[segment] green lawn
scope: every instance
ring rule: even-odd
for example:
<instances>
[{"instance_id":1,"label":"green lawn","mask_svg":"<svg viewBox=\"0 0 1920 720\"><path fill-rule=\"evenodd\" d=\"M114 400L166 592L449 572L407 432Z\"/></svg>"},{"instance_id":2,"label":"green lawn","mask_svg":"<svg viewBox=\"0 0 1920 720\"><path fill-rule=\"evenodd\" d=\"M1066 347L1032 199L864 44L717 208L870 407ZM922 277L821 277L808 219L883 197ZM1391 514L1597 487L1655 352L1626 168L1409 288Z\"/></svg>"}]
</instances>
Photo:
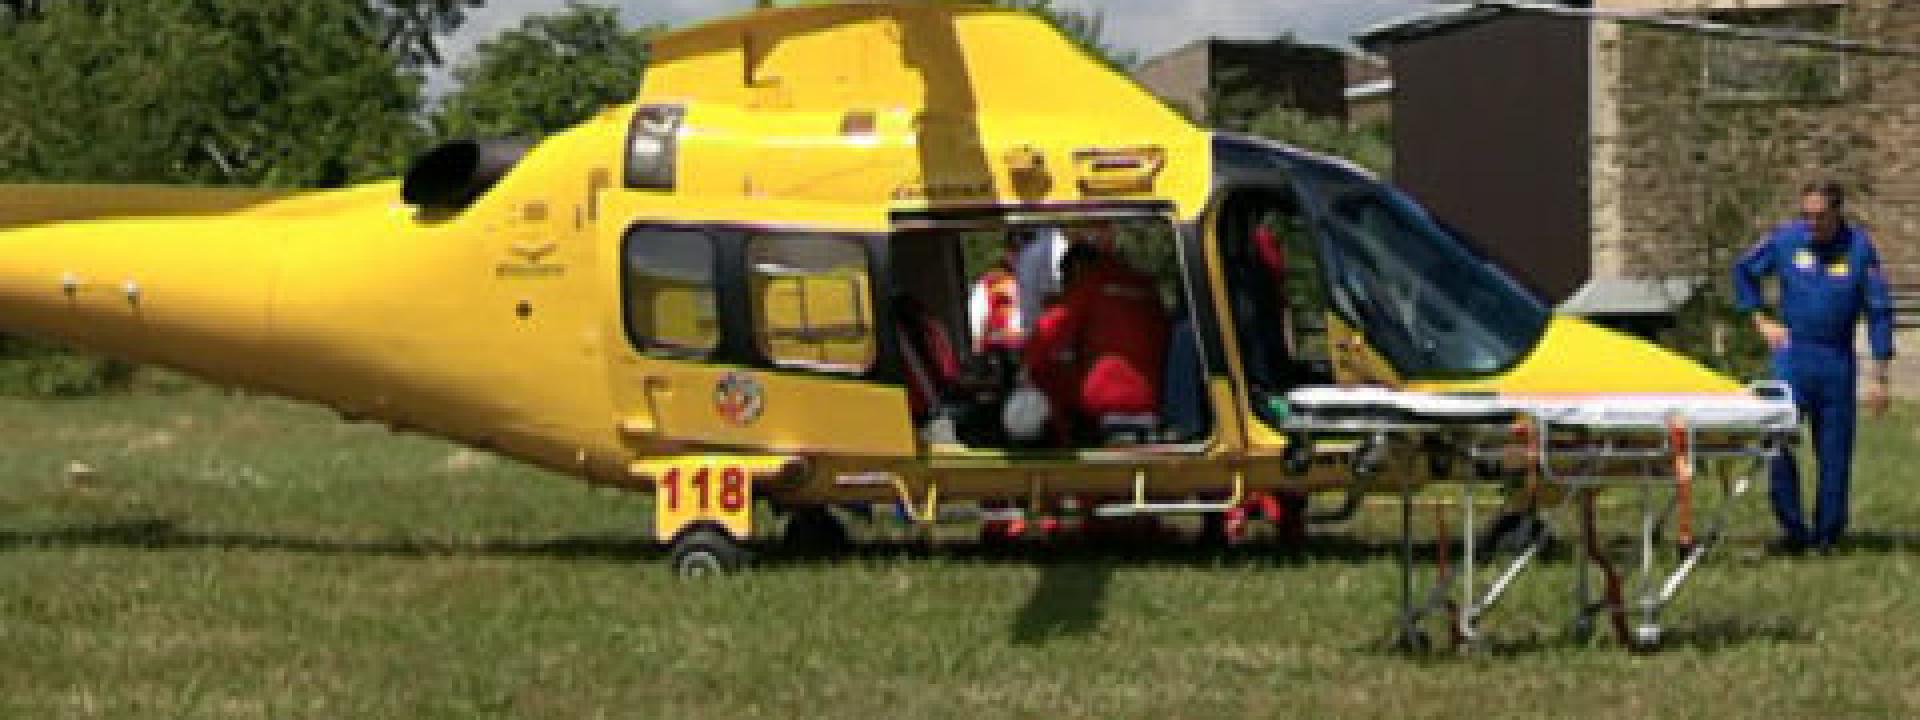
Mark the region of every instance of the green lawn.
<instances>
[{"instance_id":1,"label":"green lawn","mask_svg":"<svg viewBox=\"0 0 1920 720\"><path fill-rule=\"evenodd\" d=\"M645 538L646 502L427 440L336 422L326 413L273 400L193 392L52 402L0 400L0 717L603 717L1092 718L1161 717L1914 716L1920 713L1920 492L1908 468L1918 462L1913 409L1864 430L1855 495L1860 545L1835 558L1773 559L1753 551L1770 529L1762 494L1750 495L1737 523L1738 544L1706 565L1669 613L1670 645L1655 654L1629 654L1609 641L1576 645L1562 636L1568 565L1560 559L1524 581L1486 625L1494 647L1483 655L1410 657L1381 649L1398 591L1387 534L1324 535L1308 551L984 554L871 550L839 561L773 557L747 576L692 584L670 578ZM76 461L97 471L77 480L66 471ZM1380 525L1394 516L1382 505L1365 524Z\"/></svg>"}]
</instances>

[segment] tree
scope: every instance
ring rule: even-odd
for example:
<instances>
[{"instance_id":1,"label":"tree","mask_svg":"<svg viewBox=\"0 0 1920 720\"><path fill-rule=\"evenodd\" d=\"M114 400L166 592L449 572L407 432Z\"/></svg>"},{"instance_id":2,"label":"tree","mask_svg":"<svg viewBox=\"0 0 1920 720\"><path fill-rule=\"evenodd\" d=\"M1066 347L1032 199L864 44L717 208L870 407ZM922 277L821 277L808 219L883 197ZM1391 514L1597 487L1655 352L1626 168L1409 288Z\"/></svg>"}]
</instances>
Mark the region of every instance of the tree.
<instances>
[{"instance_id":1,"label":"tree","mask_svg":"<svg viewBox=\"0 0 1920 720\"><path fill-rule=\"evenodd\" d=\"M519 27L479 46L472 61L453 71L460 88L446 99L434 122L443 137L538 134L554 132L584 121L604 105L628 102L636 95L649 54L648 41L657 28L625 29L614 9L570 2L565 12L528 16Z\"/></svg>"},{"instance_id":2,"label":"tree","mask_svg":"<svg viewBox=\"0 0 1920 720\"><path fill-rule=\"evenodd\" d=\"M142 182L296 187L331 186L393 172L419 146L423 134L414 119L420 104L420 77L380 43L388 39L369 4L291 0L124 0L112 4L70 1L45 3L32 18L3 27L8 40L0 45L0 181Z\"/></svg>"},{"instance_id":3,"label":"tree","mask_svg":"<svg viewBox=\"0 0 1920 720\"><path fill-rule=\"evenodd\" d=\"M1384 122L1351 127L1333 118L1314 116L1295 108L1283 106L1271 106L1248 123L1246 132L1271 138L1306 150L1344 158L1375 172L1384 174L1390 169L1392 158L1390 129Z\"/></svg>"},{"instance_id":4,"label":"tree","mask_svg":"<svg viewBox=\"0 0 1920 720\"><path fill-rule=\"evenodd\" d=\"M456 29L465 21L467 9L481 7L487 0L378 0L371 3L362 4L380 38L379 46L391 53L406 66L414 68L444 65L445 61L437 40Z\"/></svg>"}]
</instances>

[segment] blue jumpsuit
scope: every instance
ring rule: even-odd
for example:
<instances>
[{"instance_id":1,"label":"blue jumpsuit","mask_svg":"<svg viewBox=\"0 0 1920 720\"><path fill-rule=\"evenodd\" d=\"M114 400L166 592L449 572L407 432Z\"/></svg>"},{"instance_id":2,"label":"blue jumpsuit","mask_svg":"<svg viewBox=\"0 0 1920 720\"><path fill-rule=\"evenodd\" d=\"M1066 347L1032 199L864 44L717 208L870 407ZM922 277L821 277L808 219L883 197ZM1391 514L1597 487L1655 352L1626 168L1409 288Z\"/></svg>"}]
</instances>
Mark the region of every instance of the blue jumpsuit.
<instances>
[{"instance_id":1,"label":"blue jumpsuit","mask_svg":"<svg viewBox=\"0 0 1920 720\"><path fill-rule=\"evenodd\" d=\"M1871 354L1882 361L1892 356L1892 305L1876 251L1864 231L1844 223L1829 242L1815 242L1808 222L1799 219L1779 226L1737 262L1733 275L1737 306L1748 314L1764 305L1760 282L1769 277L1777 278L1779 287L1778 317L1788 331L1788 345L1773 354L1775 376L1790 385L1801 412L1810 425L1818 471L1814 524L1810 531L1803 517L1797 465L1789 453L1777 459L1771 470L1771 501L1789 545L1829 547L1843 537L1847 525L1849 480L1856 411L1856 362L1854 344L1857 325L1862 316L1867 321Z\"/></svg>"}]
</instances>

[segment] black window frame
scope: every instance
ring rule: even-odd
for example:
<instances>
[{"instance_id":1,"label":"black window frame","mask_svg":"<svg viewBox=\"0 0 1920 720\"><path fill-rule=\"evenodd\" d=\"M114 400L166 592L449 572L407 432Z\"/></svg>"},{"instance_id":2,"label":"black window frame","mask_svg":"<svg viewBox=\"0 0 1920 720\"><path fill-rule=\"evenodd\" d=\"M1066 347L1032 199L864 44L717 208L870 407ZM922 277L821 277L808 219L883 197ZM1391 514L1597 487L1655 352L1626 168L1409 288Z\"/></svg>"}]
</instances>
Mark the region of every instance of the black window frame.
<instances>
[{"instance_id":1,"label":"black window frame","mask_svg":"<svg viewBox=\"0 0 1920 720\"><path fill-rule=\"evenodd\" d=\"M720 358L728 349L730 332L726 298L723 238L709 228L683 225L634 225L623 234L620 246L619 265L619 290L622 328L630 347L637 352L650 357L697 362L709 362ZM707 241L708 279L707 286L714 310L716 327L712 343L708 347L698 349L656 344L653 338L643 337L635 326L632 285L631 248L638 239L649 234L693 235Z\"/></svg>"}]
</instances>

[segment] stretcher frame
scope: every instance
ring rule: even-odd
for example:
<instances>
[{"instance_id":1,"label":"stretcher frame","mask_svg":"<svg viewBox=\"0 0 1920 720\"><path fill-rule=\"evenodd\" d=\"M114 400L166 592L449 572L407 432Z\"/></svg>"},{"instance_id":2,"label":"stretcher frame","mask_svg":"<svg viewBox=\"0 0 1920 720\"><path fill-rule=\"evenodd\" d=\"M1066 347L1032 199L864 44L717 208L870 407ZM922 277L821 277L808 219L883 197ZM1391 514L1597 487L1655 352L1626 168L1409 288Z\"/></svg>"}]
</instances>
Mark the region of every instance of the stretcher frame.
<instances>
[{"instance_id":1,"label":"stretcher frame","mask_svg":"<svg viewBox=\"0 0 1920 720\"><path fill-rule=\"evenodd\" d=\"M1591 637L1597 617L1606 616L1623 646L1639 649L1658 647L1664 633L1659 617L1714 546L1722 541L1733 508L1775 456L1796 439L1798 418L1785 385L1763 384L1724 403L1696 396L1656 414L1646 412L1661 403L1639 404L1630 412L1611 412L1605 396L1535 405L1522 398L1462 405L1455 402L1434 415L1419 412L1420 394L1370 389L1364 400L1346 406L1322 392L1289 396L1308 410L1288 420L1288 430L1301 448L1312 448L1329 437L1357 439L1347 464L1356 486L1370 482L1390 457L1427 462L1429 481L1419 482L1408 472L1396 472L1401 511L1398 556L1400 608L1394 632L1395 645L1413 651L1433 646L1424 628L1430 619L1446 617L1448 638L1455 647L1470 649L1483 645L1482 621L1549 546L1550 515L1572 516L1575 569L1570 633L1581 642ZM1541 524L1483 586L1475 513L1476 489L1490 484L1507 490ZM1458 563L1450 562L1446 506L1436 506L1433 580L1424 590L1416 590L1415 491L1438 482L1459 486ZM1637 556L1629 589L1600 542L1596 498L1606 490L1637 490L1639 521ZM1695 489L1703 470L1717 478L1721 496L1695 534ZM1661 560L1668 528L1673 528L1677 559L1669 565ZM1744 417L1726 411L1735 404L1757 410ZM1603 583L1597 593L1592 582L1593 567L1598 565ZM1463 476L1456 461L1465 461L1473 470Z\"/></svg>"}]
</instances>

